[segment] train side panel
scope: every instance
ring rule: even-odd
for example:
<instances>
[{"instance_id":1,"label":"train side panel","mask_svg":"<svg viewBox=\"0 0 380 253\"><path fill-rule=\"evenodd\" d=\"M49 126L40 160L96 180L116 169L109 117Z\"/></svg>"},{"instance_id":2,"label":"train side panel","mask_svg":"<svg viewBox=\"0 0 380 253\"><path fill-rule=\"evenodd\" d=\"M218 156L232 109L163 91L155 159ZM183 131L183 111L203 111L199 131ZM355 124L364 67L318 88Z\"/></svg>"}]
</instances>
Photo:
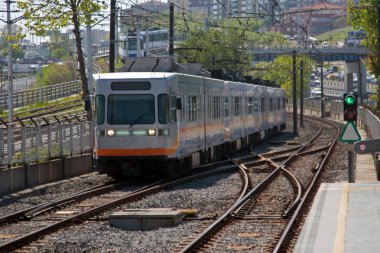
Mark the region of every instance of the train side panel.
<instances>
[{"instance_id":1,"label":"train side panel","mask_svg":"<svg viewBox=\"0 0 380 253\"><path fill-rule=\"evenodd\" d=\"M217 147L224 143L224 124L223 120L224 116L223 104L224 98L223 94L224 88L224 81L220 80L205 78L205 138L205 151L207 151L208 157L211 159L215 159L218 151Z\"/></svg>"},{"instance_id":2,"label":"train side panel","mask_svg":"<svg viewBox=\"0 0 380 253\"><path fill-rule=\"evenodd\" d=\"M202 77L178 74L178 92L177 96L181 97L182 105L181 116L179 122L179 136L180 146L179 155L183 157L201 150L205 150L204 112L204 78Z\"/></svg>"}]
</instances>

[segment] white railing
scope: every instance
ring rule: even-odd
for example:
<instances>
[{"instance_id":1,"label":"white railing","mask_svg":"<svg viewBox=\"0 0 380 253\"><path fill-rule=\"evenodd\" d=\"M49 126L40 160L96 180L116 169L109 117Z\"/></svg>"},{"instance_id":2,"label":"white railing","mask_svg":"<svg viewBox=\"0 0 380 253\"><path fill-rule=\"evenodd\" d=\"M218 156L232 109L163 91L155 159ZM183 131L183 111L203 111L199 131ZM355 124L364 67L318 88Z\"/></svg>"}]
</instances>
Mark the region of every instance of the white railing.
<instances>
[{"instance_id":1,"label":"white railing","mask_svg":"<svg viewBox=\"0 0 380 253\"><path fill-rule=\"evenodd\" d=\"M58 158L66 156L73 156L91 151L94 145L94 122L69 122L56 125L31 127L27 126L10 128L0 128L0 166L4 167L16 164L23 164L49 160L54 158Z\"/></svg>"}]
</instances>

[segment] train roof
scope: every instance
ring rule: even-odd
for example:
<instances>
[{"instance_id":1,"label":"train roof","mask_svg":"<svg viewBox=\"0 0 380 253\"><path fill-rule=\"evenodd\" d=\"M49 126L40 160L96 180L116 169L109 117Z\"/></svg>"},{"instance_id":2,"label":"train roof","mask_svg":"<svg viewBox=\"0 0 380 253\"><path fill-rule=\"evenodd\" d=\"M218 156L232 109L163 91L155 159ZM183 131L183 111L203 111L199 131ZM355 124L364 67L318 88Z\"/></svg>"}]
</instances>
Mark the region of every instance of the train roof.
<instances>
[{"instance_id":1,"label":"train roof","mask_svg":"<svg viewBox=\"0 0 380 253\"><path fill-rule=\"evenodd\" d=\"M101 79L106 79L110 80L115 79L126 79L124 78L133 79L154 78L156 78L161 79L159 78L165 79L170 78L176 75L178 75L181 73L171 72L114 72L112 73L103 73L93 74L93 76L94 80Z\"/></svg>"}]
</instances>

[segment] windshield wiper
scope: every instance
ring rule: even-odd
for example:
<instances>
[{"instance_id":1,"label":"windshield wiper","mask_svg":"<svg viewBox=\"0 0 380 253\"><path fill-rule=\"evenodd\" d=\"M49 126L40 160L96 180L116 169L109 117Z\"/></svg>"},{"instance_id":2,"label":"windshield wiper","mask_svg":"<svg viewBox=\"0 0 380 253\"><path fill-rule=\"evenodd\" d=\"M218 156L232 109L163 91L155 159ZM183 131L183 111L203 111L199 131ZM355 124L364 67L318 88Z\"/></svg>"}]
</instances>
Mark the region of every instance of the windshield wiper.
<instances>
[{"instance_id":1,"label":"windshield wiper","mask_svg":"<svg viewBox=\"0 0 380 253\"><path fill-rule=\"evenodd\" d=\"M131 127L141 119L149 110L149 108L147 108L144 112L131 123L129 127Z\"/></svg>"}]
</instances>

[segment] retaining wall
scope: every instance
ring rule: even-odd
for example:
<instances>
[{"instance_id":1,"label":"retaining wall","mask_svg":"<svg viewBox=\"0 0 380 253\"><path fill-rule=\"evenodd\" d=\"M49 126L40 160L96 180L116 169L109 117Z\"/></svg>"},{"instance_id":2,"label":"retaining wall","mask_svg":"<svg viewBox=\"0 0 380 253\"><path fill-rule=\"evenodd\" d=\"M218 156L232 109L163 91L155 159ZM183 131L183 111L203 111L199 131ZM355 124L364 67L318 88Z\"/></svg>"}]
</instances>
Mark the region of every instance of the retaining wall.
<instances>
[{"instance_id":1,"label":"retaining wall","mask_svg":"<svg viewBox=\"0 0 380 253\"><path fill-rule=\"evenodd\" d=\"M27 164L23 166L13 167L10 169L0 169L0 195L47 183L61 180L91 172L93 171L93 167L92 154L84 154L82 155L53 160L46 162L35 164Z\"/></svg>"}]
</instances>

